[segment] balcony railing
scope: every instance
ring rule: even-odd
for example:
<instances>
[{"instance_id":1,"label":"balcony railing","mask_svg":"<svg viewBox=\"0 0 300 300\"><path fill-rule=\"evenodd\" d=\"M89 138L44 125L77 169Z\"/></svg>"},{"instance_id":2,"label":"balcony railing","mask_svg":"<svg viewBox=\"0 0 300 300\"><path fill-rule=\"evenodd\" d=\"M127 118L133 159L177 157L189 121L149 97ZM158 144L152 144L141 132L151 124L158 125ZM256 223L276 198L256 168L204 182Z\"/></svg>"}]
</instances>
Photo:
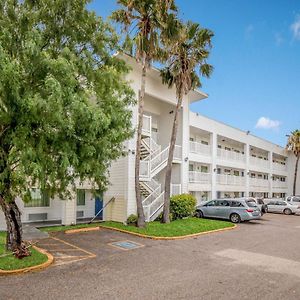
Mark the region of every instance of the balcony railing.
<instances>
[{"instance_id":1,"label":"balcony railing","mask_svg":"<svg viewBox=\"0 0 300 300\"><path fill-rule=\"evenodd\" d=\"M267 179L253 178L249 178L249 183L251 187L259 187L268 188L269 186L269 181Z\"/></svg>"},{"instance_id":2,"label":"balcony railing","mask_svg":"<svg viewBox=\"0 0 300 300\"><path fill-rule=\"evenodd\" d=\"M274 163L273 161L273 170L282 171L287 171L287 166L279 163Z\"/></svg>"},{"instance_id":3,"label":"balcony railing","mask_svg":"<svg viewBox=\"0 0 300 300\"><path fill-rule=\"evenodd\" d=\"M230 175L222 174L217 174L217 183L223 185L231 185L244 186L245 184L245 177L239 176Z\"/></svg>"},{"instance_id":4,"label":"balcony railing","mask_svg":"<svg viewBox=\"0 0 300 300\"><path fill-rule=\"evenodd\" d=\"M256 157L252 157L252 155L249 160L250 164L264 168L270 168L270 164L268 160L261 159Z\"/></svg>"},{"instance_id":5,"label":"balcony railing","mask_svg":"<svg viewBox=\"0 0 300 300\"><path fill-rule=\"evenodd\" d=\"M222 149L218 148L217 150L217 154L218 158L220 158L226 160L234 161L239 162L245 162L245 155L241 153L236 153L238 152Z\"/></svg>"},{"instance_id":6,"label":"balcony railing","mask_svg":"<svg viewBox=\"0 0 300 300\"><path fill-rule=\"evenodd\" d=\"M285 189L289 186L287 186L287 182L283 181L278 181L274 180L272 184L272 187L275 188Z\"/></svg>"},{"instance_id":7,"label":"balcony railing","mask_svg":"<svg viewBox=\"0 0 300 300\"><path fill-rule=\"evenodd\" d=\"M152 124L151 126L152 120L151 116L143 115L143 121L142 134L146 135L147 136L151 136L151 130Z\"/></svg>"},{"instance_id":8,"label":"balcony railing","mask_svg":"<svg viewBox=\"0 0 300 300\"><path fill-rule=\"evenodd\" d=\"M211 174L209 173L200 172L196 171L189 171L189 182L192 183L196 183L207 184L211 183Z\"/></svg>"},{"instance_id":9,"label":"balcony railing","mask_svg":"<svg viewBox=\"0 0 300 300\"><path fill-rule=\"evenodd\" d=\"M208 145L203 144L196 142L190 141L190 152L193 153L199 154L207 156L210 156L211 154L211 147Z\"/></svg>"}]
</instances>

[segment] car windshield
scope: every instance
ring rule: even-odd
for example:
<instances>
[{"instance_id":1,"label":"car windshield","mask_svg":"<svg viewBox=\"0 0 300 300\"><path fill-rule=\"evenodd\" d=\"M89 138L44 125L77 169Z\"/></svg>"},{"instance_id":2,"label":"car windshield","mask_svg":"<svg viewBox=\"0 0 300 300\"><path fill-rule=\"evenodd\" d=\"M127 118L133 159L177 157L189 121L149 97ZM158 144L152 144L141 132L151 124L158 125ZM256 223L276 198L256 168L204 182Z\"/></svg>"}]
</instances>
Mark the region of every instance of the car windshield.
<instances>
[{"instance_id":1,"label":"car windshield","mask_svg":"<svg viewBox=\"0 0 300 300\"><path fill-rule=\"evenodd\" d=\"M257 207L257 206L254 200L247 200L246 203L249 207Z\"/></svg>"}]
</instances>

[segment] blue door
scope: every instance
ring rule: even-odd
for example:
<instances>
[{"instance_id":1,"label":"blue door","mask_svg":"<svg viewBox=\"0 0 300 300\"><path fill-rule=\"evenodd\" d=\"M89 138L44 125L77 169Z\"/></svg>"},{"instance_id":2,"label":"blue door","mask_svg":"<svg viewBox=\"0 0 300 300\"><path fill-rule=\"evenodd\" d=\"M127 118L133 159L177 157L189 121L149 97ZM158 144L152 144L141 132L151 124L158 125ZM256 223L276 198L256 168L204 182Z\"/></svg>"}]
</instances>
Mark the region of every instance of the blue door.
<instances>
[{"instance_id":1,"label":"blue door","mask_svg":"<svg viewBox=\"0 0 300 300\"><path fill-rule=\"evenodd\" d=\"M95 215L97 215L97 217L98 218L102 220L103 218L103 211L101 211L102 212L98 215L96 214L98 214L103 207L103 200L100 196L96 196L95 201Z\"/></svg>"}]
</instances>

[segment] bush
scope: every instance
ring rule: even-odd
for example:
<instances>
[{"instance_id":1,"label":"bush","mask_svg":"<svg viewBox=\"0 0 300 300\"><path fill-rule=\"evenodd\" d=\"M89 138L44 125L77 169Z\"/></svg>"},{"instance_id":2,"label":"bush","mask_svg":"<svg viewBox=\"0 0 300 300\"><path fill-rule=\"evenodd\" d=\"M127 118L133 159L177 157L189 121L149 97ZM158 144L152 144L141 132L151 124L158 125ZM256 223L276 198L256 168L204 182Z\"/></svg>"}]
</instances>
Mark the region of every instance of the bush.
<instances>
[{"instance_id":1,"label":"bush","mask_svg":"<svg viewBox=\"0 0 300 300\"><path fill-rule=\"evenodd\" d=\"M161 222L163 218L163 212L161 212L155 220L156 221L157 221ZM173 219L173 215L171 212L169 215L170 221L174 220Z\"/></svg>"},{"instance_id":2,"label":"bush","mask_svg":"<svg viewBox=\"0 0 300 300\"><path fill-rule=\"evenodd\" d=\"M127 225L136 225L137 223L138 217L136 215L132 214L127 218L126 224L127 222Z\"/></svg>"},{"instance_id":3,"label":"bush","mask_svg":"<svg viewBox=\"0 0 300 300\"><path fill-rule=\"evenodd\" d=\"M195 209L196 204L196 200L194 196L190 194L183 194L179 195L176 195L170 198L170 212L173 216L173 220L180 219L187 217L193 216Z\"/></svg>"}]
</instances>

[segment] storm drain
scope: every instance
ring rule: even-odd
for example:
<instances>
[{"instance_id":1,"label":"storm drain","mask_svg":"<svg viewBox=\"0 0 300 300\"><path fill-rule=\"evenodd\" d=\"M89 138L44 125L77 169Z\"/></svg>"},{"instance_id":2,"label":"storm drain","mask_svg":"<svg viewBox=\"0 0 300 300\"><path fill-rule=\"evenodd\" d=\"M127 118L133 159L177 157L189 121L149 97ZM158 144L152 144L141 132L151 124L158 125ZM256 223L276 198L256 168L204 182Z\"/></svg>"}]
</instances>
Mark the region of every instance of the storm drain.
<instances>
[{"instance_id":1,"label":"storm drain","mask_svg":"<svg viewBox=\"0 0 300 300\"><path fill-rule=\"evenodd\" d=\"M129 240L125 241L121 241L110 243L108 244L114 247L116 247L123 250L131 250L139 248L145 246L143 245L132 241L128 241Z\"/></svg>"}]
</instances>

